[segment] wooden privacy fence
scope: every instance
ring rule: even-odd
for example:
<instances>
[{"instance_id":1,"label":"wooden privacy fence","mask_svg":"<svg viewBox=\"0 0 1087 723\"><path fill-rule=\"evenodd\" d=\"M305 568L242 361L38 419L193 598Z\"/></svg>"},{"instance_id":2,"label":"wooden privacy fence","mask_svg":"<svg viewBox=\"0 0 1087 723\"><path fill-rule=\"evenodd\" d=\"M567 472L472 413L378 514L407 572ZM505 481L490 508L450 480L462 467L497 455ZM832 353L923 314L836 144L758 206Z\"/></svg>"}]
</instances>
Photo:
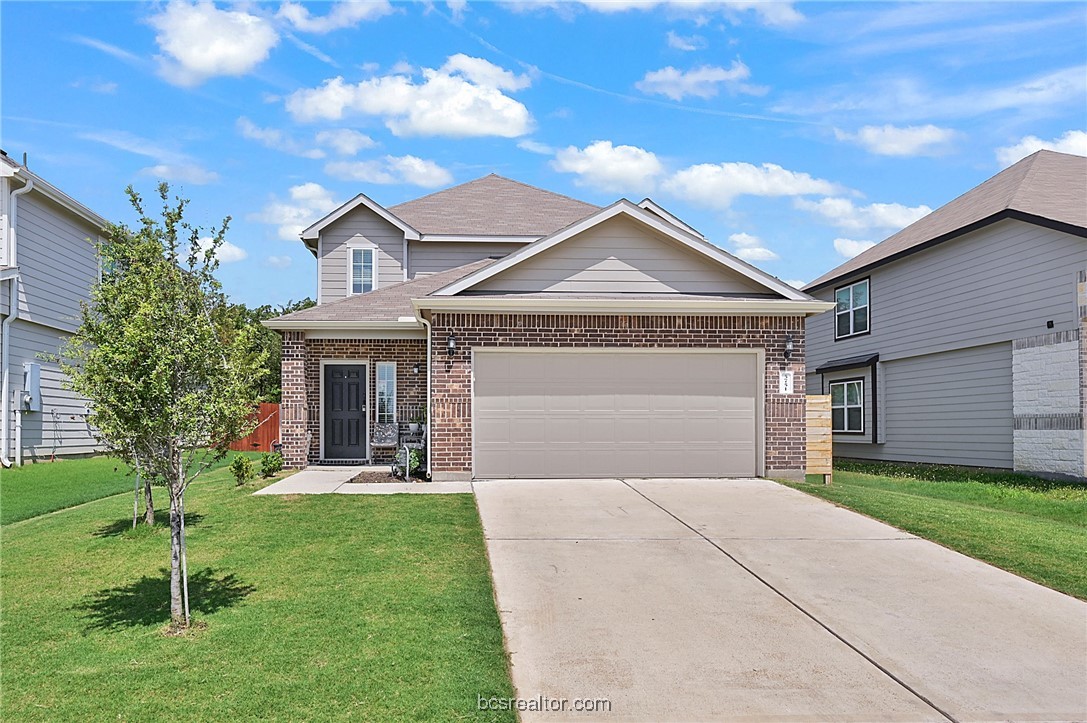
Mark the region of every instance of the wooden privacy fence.
<instances>
[{"instance_id":1,"label":"wooden privacy fence","mask_svg":"<svg viewBox=\"0 0 1087 723\"><path fill-rule=\"evenodd\" d=\"M254 451L267 452L272 451L272 444L278 441L280 425L280 405L272 403L261 403L254 412L254 422L258 425L251 434L232 443L230 449L236 451Z\"/></svg>"},{"instance_id":2,"label":"wooden privacy fence","mask_svg":"<svg viewBox=\"0 0 1087 723\"><path fill-rule=\"evenodd\" d=\"M810 475L821 475L825 484L830 484L832 480L832 430L831 399L829 395L808 395L806 401L807 456L806 461L806 473Z\"/></svg>"}]
</instances>

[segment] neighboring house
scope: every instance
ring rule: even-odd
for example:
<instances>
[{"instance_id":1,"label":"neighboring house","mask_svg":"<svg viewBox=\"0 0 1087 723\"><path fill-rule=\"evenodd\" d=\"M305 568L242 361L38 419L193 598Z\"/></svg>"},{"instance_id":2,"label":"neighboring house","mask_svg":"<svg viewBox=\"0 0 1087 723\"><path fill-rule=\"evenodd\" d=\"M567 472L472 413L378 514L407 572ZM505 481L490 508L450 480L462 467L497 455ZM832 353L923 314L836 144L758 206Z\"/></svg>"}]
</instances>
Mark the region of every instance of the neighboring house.
<instances>
[{"instance_id":1,"label":"neighboring house","mask_svg":"<svg viewBox=\"0 0 1087 723\"><path fill-rule=\"evenodd\" d=\"M94 243L108 222L0 151L0 280L0 370L2 374L2 419L0 423L0 461L5 466L55 456L84 454L101 451L87 422L87 401L63 388L64 377L57 364L41 357L56 354L62 344L79 326L80 302L88 299L89 289L98 278L99 266Z\"/></svg>"},{"instance_id":2,"label":"neighboring house","mask_svg":"<svg viewBox=\"0 0 1087 723\"><path fill-rule=\"evenodd\" d=\"M625 200L601 208L493 175L386 209L361 194L301 234L318 261L319 305L266 323L284 334L281 436L286 462L292 467L349 461L388 462L409 421L426 415L432 478L779 476L802 478L805 458L804 317L830 308L708 243L702 236L648 199L637 205Z\"/></svg>"},{"instance_id":3,"label":"neighboring house","mask_svg":"<svg viewBox=\"0 0 1087 723\"><path fill-rule=\"evenodd\" d=\"M835 457L952 464L1085 476L1084 416L1087 382L1087 158L1041 150L809 284L804 290L821 299L837 302L836 310L807 319L808 390L832 394Z\"/></svg>"}]
</instances>

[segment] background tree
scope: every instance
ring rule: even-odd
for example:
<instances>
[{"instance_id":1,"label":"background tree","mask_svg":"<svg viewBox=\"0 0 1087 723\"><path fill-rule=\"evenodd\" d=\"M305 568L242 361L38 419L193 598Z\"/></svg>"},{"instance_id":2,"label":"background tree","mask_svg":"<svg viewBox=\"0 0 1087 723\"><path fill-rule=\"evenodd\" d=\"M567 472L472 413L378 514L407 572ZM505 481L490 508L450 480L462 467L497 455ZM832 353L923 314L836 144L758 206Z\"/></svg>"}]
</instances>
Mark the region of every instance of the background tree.
<instances>
[{"instance_id":1,"label":"background tree","mask_svg":"<svg viewBox=\"0 0 1087 723\"><path fill-rule=\"evenodd\" d=\"M256 307L247 307L244 303L223 304L221 313L227 325L237 330L248 328L252 331L256 351L263 351L266 355L265 364L267 371L258 384L254 401L277 403L281 402L281 375L282 337L280 333L262 326L261 322L286 314L315 306L316 302L309 297L299 301L290 301L284 305L264 305Z\"/></svg>"},{"instance_id":2,"label":"background tree","mask_svg":"<svg viewBox=\"0 0 1087 723\"><path fill-rule=\"evenodd\" d=\"M214 462L225 456L230 442L249 433L254 390L266 373L266 356L250 327L236 328L224 323L223 296L214 275L218 265L215 254L223 242L229 217L210 239L183 219L188 200L170 197L167 184L157 187L162 204L161 219L148 217L141 198L131 187L125 190L140 219L138 228L112 225L99 246L103 268L102 279L92 289L90 303L83 306L81 326L62 351L62 363L72 389L91 400L90 422L110 452L168 490L170 526L170 586L172 627L179 630L190 624L184 520L184 496L189 485Z\"/></svg>"}]
</instances>

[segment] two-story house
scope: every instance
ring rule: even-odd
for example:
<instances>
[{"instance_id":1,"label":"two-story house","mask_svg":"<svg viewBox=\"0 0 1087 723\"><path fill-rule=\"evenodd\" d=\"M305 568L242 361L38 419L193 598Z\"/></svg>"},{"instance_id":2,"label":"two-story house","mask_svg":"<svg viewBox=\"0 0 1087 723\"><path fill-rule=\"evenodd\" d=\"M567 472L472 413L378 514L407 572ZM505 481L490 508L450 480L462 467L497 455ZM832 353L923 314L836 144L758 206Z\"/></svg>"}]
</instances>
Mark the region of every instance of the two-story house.
<instances>
[{"instance_id":1,"label":"two-story house","mask_svg":"<svg viewBox=\"0 0 1087 723\"><path fill-rule=\"evenodd\" d=\"M64 377L57 364L42 357L54 355L80 324L80 302L89 299L89 289L98 279L99 267L95 242L108 222L0 151L0 337L0 365L2 393L0 416L0 461L5 467L28 460L92 453L101 450L87 422L87 402L64 387Z\"/></svg>"},{"instance_id":2,"label":"two-story house","mask_svg":"<svg viewBox=\"0 0 1087 723\"><path fill-rule=\"evenodd\" d=\"M836 457L967 465L1086 477L1084 423L1087 391L1087 158L1040 150L804 287L816 298L834 302L835 310L807 319L808 390L832 396L834 453Z\"/></svg>"},{"instance_id":3,"label":"two-story house","mask_svg":"<svg viewBox=\"0 0 1087 723\"><path fill-rule=\"evenodd\" d=\"M603 208L492 174L388 209L361 194L302 232L302 240L317 258L318 306L266 322L283 333L281 440L287 465L388 461L411 422L424 422L429 470L434 479L492 478L802 476L805 456L804 317L831 307L732 256L649 199L637 205L623 199Z\"/></svg>"}]
</instances>

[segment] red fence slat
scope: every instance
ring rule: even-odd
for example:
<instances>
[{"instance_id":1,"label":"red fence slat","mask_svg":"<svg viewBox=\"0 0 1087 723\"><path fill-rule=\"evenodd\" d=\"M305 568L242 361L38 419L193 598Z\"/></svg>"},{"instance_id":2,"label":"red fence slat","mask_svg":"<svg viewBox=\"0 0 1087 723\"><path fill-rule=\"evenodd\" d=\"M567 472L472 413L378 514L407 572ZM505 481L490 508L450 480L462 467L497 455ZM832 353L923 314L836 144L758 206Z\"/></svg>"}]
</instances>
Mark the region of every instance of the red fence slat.
<instances>
[{"instance_id":1,"label":"red fence slat","mask_svg":"<svg viewBox=\"0 0 1087 723\"><path fill-rule=\"evenodd\" d=\"M261 403L254 413L254 422L258 424L255 430L248 436L233 442L229 448L235 451L256 451L265 452L272 451L272 444L278 440L280 425L280 405L272 403Z\"/></svg>"}]
</instances>

